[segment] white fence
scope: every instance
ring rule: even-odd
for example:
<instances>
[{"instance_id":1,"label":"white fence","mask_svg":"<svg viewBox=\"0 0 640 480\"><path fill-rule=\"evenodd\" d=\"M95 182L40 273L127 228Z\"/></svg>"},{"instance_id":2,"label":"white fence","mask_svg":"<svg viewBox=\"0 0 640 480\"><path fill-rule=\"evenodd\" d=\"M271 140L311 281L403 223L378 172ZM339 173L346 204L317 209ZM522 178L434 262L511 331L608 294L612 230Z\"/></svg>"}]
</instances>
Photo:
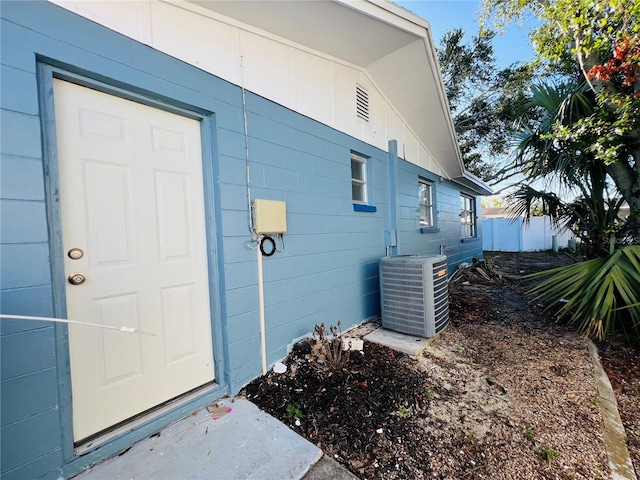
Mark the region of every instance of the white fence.
<instances>
[{"instance_id":1,"label":"white fence","mask_svg":"<svg viewBox=\"0 0 640 480\"><path fill-rule=\"evenodd\" d=\"M542 217L532 217L529 224L524 224L521 218L514 220L507 218L483 218L482 224L483 250L492 251L506 251L510 252L550 250L552 246L552 236L557 234L557 242L558 248L567 247L568 241L573 237L572 232L566 229L558 230L553 227L548 216Z\"/></svg>"}]
</instances>

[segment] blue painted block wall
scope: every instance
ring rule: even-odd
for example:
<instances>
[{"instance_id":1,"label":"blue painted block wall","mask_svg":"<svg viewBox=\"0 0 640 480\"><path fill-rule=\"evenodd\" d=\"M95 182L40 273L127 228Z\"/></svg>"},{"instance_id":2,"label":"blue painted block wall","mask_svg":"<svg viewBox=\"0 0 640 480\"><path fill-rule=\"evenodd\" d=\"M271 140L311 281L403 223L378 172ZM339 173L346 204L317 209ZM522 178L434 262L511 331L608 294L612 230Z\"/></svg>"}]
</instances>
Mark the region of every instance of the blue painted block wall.
<instances>
[{"instance_id":1,"label":"blue painted block wall","mask_svg":"<svg viewBox=\"0 0 640 480\"><path fill-rule=\"evenodd\" d=\"M293 339L312 333L315 323L335 324L339 319L346 328L378 315L377 261L384 253L383 233L388 224L385 206L388 202L388 195L376 195L375 202L378 212L354 212L351 196L350 154L352 150L367 156L372 164L372 180L384 184L387 159L386 153L257 96L249 95L247 101L252 198L286 201L288 230L284 237L284 249L273 256L264 259L265 297L265 314L267 330L267 359L269 364L284 357ZM235 348L236 342L246 342L246 331L253 331L251 348L254 356L259 352L259 339L255 272L251 271L243 283L235 274L229 277L227 304L230 349L245 353L246 347ZM248 226L245 204L237 204L237 218L244 220L235 224L238 234L236 238L225 237L225 247L242 255L242 259L226 258L228 271L244 266L239 274L245 274L256 261L256 251L245 248ZM241 385L261 372L255 368L249 371L242 371L231 377L234 384ZM247 182L235 175L237 192L243 192ZM223 172L220 180L224 183L228 180Z\"/></svg>"},{"instance_id":2,"label":"blue painted block wall","mask_svg":"<svg viewBox=\"0 0 640 480\"><path fill-rule=\"evenodd\" d=\"M61 309L53 303L64 273L51 268L49 237L61 228L48 220L38 87L37 58L65 69L148 97L213 116L214 130L208 159L215 180L207 186L214 201L212 247L218 266L212 273L213 292L218 304L215 343L218 381L232 394L261 373L256 250L249 247L248 208L242 98L240 88L77 16L48 2L1 2L2 134L0 167L1 259L0 312L7 314L55 316ZM378 259L385 254L384 230L391 227L389 154L257 96L247 93L252 197L286 201L288 226L283 250L264 260L268 363L283 358L291 341L312 331L315 324L341 321L346 328L379 314ZM64 330L47 323L1 320L2 478L53 478L70 474L127 444L125 440L84 459L73 459L70 431L68 368L65 364ZM417 177L431 174L400 159L397 172L398 253L438 253L442 243L451 249L450 266L481 253L481 242L461 244L459 216L459 187L446 181L435 183L439 233L420 234L417 217ZM373 212L355 212L351 201L350 151L369 157Z\"/></svg>"},{"instance_id":3,"label":"blue painted block wall","mask_svg":"<svg viewBox=\"0 0 640 480\"><path fill-rule=\"evenodd\" d=\"M53 316L53 308L44 186L39 114L34 54L14 43L4 30L7 23L3 19L0 70L2 90L0 98L1 151L0 162L0 267L2 287L0 294L0 307L3 314ZM8 320L2 320L0 324L0 361L1 375L0 394L1 416L1 474L3 479L23 478L58 478L62 462L56 364L55 338L53 324Z\"/></svg>"},{"instance_id":4,"label":"blue painted block wall","mask_svg":"<svg viewBox=\"0 0 640 480\"><path fill-rule=\"evenodd\" d=\"M449 275L453 273L459 264L463 262L470 262L474 257L482 260L482 234L480 197L464 187L445 180L413 164L400 160L398 169L399 199L398 241L399 243L398 254L416 254L420 253L439 254L441 245L445 246L447 256ZM423 177L432 183L434 201L433 204L435 228L440 231L430 233L420 233L419 220L418 185L419 177ZM461 192L475 198L477 230L475 238L463 240L461 236L460 207L460 198Z\"/></svg>"}]
</instances>

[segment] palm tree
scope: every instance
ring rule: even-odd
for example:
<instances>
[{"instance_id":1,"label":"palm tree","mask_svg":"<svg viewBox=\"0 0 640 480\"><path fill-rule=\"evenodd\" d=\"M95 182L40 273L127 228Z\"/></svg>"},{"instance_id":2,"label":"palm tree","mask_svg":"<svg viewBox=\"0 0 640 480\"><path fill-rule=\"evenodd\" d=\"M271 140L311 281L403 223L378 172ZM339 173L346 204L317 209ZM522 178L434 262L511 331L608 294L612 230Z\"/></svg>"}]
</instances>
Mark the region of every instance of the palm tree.
<instances>
[{"instance_id":1,"label":"palm tree","mask_svg":"<svg viewBox=\"0 0 640 480\"><path fill-rule=\"evenodd\" d=\"M573 225L587 247L587 261L534 275L542 280L529 291L534 299L544 301L548 309L561 305L557 313L566 317L583 333L601 339L615 327L640 335L640 246L632 226L618 215L624 200L615 186L609 186L607 168L594 154L588 144L590 139L584 135L573 137L564 134L583 119L591 115L596 105L594 94L584 84L576 87L570 84L534 86L531 96L517 113L519 127L513 165L519 166L528 182L553 180L565 190L580 191L580 196L572 202L565 201L555 193L538 190L525 183L509 197L513 202L513 216L524 215L528 221L535 206L561 226Z\"/></svg>"},{"instance_id":2,"label":"palm tree","mask_svg":"<svg viewBox=\"0 0 640 480\"><path fill-rule=\"evenodd\" d=\"M588 247L587 257L592 258L608 254L612 232L618 241L626 236L625 221L619 217L619 211L623 203L620 196L610 189L606 167L584 144L584 137L579 142L558 138L557 132L592 114L594 106L594 96L585 84L575 86L566 83L557 85L538 85L533 87L531 97L525 101L518 113L519 130L516 134L516 144L514 164L520 167L528 182L536 182L553 180L558 187L566 191L579 192L579 196L573 202L567 202L554 193L539 190L525 183L509 197L513 204L513 214L517 217L524 214L527 222L534 209L538 208L560 226L574 226L577 234Z\"/></svg>"}]
</instances>

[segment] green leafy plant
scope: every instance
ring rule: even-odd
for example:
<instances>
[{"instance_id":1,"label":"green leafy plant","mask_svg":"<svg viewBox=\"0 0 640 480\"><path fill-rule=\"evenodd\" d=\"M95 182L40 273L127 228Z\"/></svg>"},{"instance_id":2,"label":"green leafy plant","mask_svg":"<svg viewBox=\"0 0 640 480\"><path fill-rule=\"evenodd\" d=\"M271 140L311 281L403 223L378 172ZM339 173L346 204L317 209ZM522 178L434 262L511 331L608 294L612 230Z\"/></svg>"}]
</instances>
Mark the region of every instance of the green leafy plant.
<instances>
[{"instance_id":1,"label":"green leafy plant","mask_svg":"<svg viewBox=\"0 0 640 480\"><path fill-rule=\"evenodd\" d=\"M398 414L405 418L410 416L411 415L411 411L403 406L402 406L397 410Z\"/></svg>"},{"instance_id":2,"label":"green leafy plant","mask_svg":"<svg viewBox=\"0 0 640 480\"><path fill-rule=\"evenodd\" d=\"M640 83L638 56L640 49L640 29L637 21L630 21L640 16L640 3L636 0L556 0L548 3L535 0L484 0L484 19L496 18L503 26L513 19L524 19L530 12L538 17L539 23L530 34L540 59L547 68L586 86L588 94L592 99L592 111L575 117L571 121L547 122L545 117L530 117L535 125L540 119L553 129L559 127L554 138L545 140L544 152L554 155L560 154L567 157L569 167L573 170L578 166L598 165L605 168L614 192L612 198L622 197L630 208L630 215L624 221L630 228L630 234L637 240L640 236L640 191L636 183L640 166L640 98L637 94ZM537 157L537 164L545 164L548 157Z\"/></svg>"},{"instance_id":3,"label":"green leafy plant","mask_svg":"<svg viewBox=\"0 0 640 480\"><path fill-rule=\"evenodd\" d=\"M427 401L431 402L433 401L435 397L435 393L433 389L429 387L425 387L424 390L424 396Z\"/></svg>"},{"instance_id":4,"label":"green leafy plant","mask_svg":"<svg viewBox=\"0 0 640 480\"><path fill-rule=\"evenodd\" d=\"M286 410L287 414L289 418L295 418L299 419L303 418L303 414L300 405L296 403L289 405Z\"/></svg>"},{"instance_id":5,"label":"green leafy plant","mask_svg":"<svg viewBox=\"0 0 640 480\"><path fill-rule=\"evenodd\" d=\"M592 397L591 396L588 400L591 404L596 405L598 405L600 403L599 399Z\"/></svg>"},{"instance_id":6,"label":"green leafy plant","mask_svg":"<svg viewBox=\"0 0 640 480\"><path fill-rule=\"evenodd\" d=\"M535 440L535 433L532 428L527 426L527 427L524 428L523 433L524 435L527 439L528 440L532 442Z\"/></svg>"},{"instance_id":7,"label":"green leafy plant","mask_svg":"<svg viewBox=\"0 0 640 480\"><path fill-rule=\"evenodd\" d=\"M558 314L569 319L569 323L575 325L580 333L598 339L602 339L617 326L628 333L640 334L640 275L640 245L629 245L614 252L610 255L529 275L530 278L545 278L535 285L528 293L534 301L542 301L548 309L561 304Z\"/></svg>"},{"instance_id":8,"label":"green leafy plant","mask_svg":"<svg viewBox=\"0 0 640 480\"><path fill-rule=\"evenodd\" d=\"M463 352L464 349L460 346L458 344L455 348L455 352L459 354Z\"/></svg>"},{"instance_id":9,"label":"green leafy plant","mask_svg":"<svg viewBox=\"0 0 640 480\"><path fill-rule=\"evenodd\" d=\"M549 462L553 461L559 454L557 451L549 447L545 447L541 449L538 452L542 459L543 459Z\"/></svg>"}]
</instances>

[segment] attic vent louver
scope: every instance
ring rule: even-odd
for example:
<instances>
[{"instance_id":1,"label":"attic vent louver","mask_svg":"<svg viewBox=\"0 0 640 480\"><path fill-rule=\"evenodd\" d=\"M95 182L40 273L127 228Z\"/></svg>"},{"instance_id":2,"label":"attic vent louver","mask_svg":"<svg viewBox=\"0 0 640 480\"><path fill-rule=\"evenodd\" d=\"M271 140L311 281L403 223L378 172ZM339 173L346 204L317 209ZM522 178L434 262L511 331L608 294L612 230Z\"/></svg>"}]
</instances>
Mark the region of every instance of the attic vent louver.
<instances>
[{"instance_id":1,"label":"attic vent louver","mask_svg":"<svg viewBox=\"0 0 640 480\"><path fill-rule=\"evenodd\" d=\"M357 117L365 122L369 122L370 118L369 109L369 96L367 90L360 86L361 85L356 85L356 109Z\"/></svg>"}]
</instances>

